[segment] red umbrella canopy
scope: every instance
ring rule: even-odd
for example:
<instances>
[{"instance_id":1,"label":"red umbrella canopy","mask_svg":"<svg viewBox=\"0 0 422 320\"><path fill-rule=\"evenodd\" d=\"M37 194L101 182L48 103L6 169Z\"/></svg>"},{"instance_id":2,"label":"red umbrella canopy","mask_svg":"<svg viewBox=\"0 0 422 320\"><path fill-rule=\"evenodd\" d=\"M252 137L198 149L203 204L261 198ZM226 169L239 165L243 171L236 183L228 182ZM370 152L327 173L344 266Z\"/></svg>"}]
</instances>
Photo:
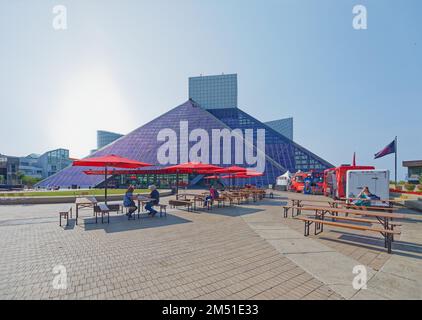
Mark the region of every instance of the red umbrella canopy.
<instances>
[{"instance_id":1,"label":"red umbrella canopy","mask_svg":"<svg viewBox=\"0 0 422 320\"><path fill-rule=\"evenodd\" d=\"M219 176L215 175L211 175L213 176L208 176L203 179L211 179L209 180L214 179L219 179Z\"/></svg>"},{"instance_id":2,"label":"red umbrella canopy","mask_svg":"<svg viewBox=\"0 0 422 320\"><path fill-rule=\"evenodd\" d=\"M195 172L202 173L213 173L215 170L222 169L221 167L209 164L205 164L200 162L186 162L188 163L184 163L177 165L171 166L164 169L164 170L168 172L191 173Z\"/></svg>"},{"instance_id":3,"label":"red umbrella canopy","mask_svg":"<svg viewBox=\"0 0 422 320\"><path fill-rule=\"evenodd\" d=\"M148 166L151 166L151 164L142 162L118 156L113 154L99 157L88 158L80 160L73 161L73 166L78 166L99 167L104 167L127 168L136 168Z\"/></svg>"},{"instance_id":4,"label":"red umbrella canopy","mask_svg":"<svg viewBox=\"0 0 422 320\"><path fill-rule=\"evenodd\" d=\"M247 173L243 173L237 174L234 175L234 178L250 178L259 176L263 176L263 173L258 172L254 171L248 171Z\"/></svg>"},{"instance_id":5,"label":"red umbrella canopy","mask_svg":"<svg viewBox=\"0 0 422 320\"><path fill-rule=\"evenodd\" d=\"M214 171L214 173L244 173L249 170L248 169L243 167L235 166L230 166L232 167L228 167L220 169Z\"/></svg>"}]
</instances>

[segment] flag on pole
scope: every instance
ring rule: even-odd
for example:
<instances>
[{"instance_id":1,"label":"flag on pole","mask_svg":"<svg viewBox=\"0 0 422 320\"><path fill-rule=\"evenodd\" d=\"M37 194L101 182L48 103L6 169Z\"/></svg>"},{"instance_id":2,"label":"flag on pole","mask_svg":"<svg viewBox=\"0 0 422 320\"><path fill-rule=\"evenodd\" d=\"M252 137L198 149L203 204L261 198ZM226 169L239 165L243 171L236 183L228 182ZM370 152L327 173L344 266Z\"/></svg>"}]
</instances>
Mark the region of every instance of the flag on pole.
<instances>
[{"instance_id":1,"label":"flag on pole","mask_svg":"<svg viewBox=\"0 0 422 320\"><path fill-rule=\"evenodd\" d=\"M353 157L352 165L355 166L356 166L356 152L354 152Z\"/></svg>"},{"instance_id":2,"label":"flag on pole","mask_svg":"<svg viewBox=\"0 0 422 320\"><path fill-rule=\"evenodd\" d=\"M375 154L375 158L373 159L377 159L385 156L392 153L396 153L396 140L393 140L392 142L380 151L379 152Z\"/></svg>"}]
</instances>

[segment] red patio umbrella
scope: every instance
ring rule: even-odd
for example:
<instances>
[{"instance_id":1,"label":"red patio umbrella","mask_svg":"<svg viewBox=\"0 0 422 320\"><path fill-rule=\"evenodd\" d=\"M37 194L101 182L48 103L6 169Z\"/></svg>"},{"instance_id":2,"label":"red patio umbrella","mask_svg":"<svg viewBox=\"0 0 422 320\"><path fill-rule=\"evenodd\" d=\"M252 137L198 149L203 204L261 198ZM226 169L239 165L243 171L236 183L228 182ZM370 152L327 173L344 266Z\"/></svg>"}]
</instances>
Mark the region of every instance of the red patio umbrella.
<instances>
[{"instance_id":1,"label":"red patio umbrella","mask_svg":"<svg viewBox=\"0 0 422 320\"><path fill-rule=\"evenodd\" d=\"M107 203L107 179L108 167L133 169L147 166L151 166L151 164L138 161L122 157L112 154L113 155L99 156L101 157L86 158L81 160L77 160L73 162L73 166L99 167L105 167L104 173L105 179L105 203Z\"/></svg>"},{"instance_id":2,"label":"red patio umbrella","mask_svg":"<svg viewBox=\"0 0 422 320\"><path fill-rule=\"evenodd\" d=\"M200 171L207 172L213 172L220 169L224 169L223 168L215 165L202 163L200 162L188 162L184 163L172 166L166 167L165 170L171 172L171 171L175 172L184 173L182 172L191 173Z\"/></svg>"},{"instance_id":3,"label":"red patio umbrella","mask_svg":"<svg viewBox=\"0 0 422 320\"><path fill-rule=\"evenodd\" d=\"M240 174L236 174L235 173L234 178L251 178L259 176L263 176L263 173L256 172L256 173Z\"/></svg>"},{"instance_id":4,"label":"red patio umbrella","mask_svg":"<svg viewBox=\"0 0 422 320\"><path fill-rule=\"evenodd\" d=\"M203 179L211 180L214 179L219 179L220 177L216 175L211 175L213 176L208 176Z\"/></svg>"},{"instance_id":5,"label":"red patio umbrella","mask_svg":"<svg viewBox=\"0 0 422 320\"><path fill-rule=\"evenodd\" d=\"M238 173L233 176L238 177L244 177L248 178L260 176L263 176L263 173L259 172L251 169L244 173Z\"/></svg>"},{"instance_id":6,"label":"red patio umbrella","mask_svg":"<svg viewBox=\"0 0 422 320\"><path fill-rule=\"evenodd\" d=\"M233 185L236 178L245 178L245 179L259 176L263 176L263 173L261 173L251 169L246 170L248 171L243 172L235 173L227 175L220 177L220 178L224 179L228 179L232 178L233 180Z\"/></svg>"},{"instance_id":7,"label":"red patio umbrella","mask_svg":"<svg viewBox=\"0 0 422 320\"><path fill-rule=\"evenodd\" d=\"M219 170L215 170L214 174L215 173L218 173L229 174L229 176L225 176L225 178L233 178L231 181L230 179L230 185L234 183L234 174L247 173L250 169L244 167L236 166L229 166L231 167L226 167Z\"/></svg>"},{"instance_id":8,"label":"red patio umbrella","mask_svg":"<svg viewBox=\"0 0 422 320\"><path fill-rule=\"evenodd\" d=\"M237 173L244 172L248 171L248 169L243 167L237 166L230 166L232 167L227 167L215 170L214 173L227 173L225 174L232 173Z\"/></svg>"},{"instance_id":9,"label":"red patio umbrella","mask_svg":"<svg viewBox=\"0 0 422 320\"><path fill-rule=\"evenodd\" d=\"M163 170L167 173L176 173L176 194L178 194L178 182L179 174L182 173L198 173L203 174L210 173L214 173L215 170L221 169L223 168L215 165L202 163L200 162L187 162L185 163L184 163L168 167L164 169Z\"/></svg>"}]
</instances>

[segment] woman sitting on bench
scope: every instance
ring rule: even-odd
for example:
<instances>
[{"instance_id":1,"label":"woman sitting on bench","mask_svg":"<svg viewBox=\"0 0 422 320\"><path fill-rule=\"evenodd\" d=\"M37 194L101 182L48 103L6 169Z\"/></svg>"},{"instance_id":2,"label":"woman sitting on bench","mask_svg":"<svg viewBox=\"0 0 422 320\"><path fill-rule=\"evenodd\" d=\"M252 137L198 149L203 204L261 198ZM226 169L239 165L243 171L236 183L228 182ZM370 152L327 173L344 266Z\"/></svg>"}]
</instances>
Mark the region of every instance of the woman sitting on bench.
<instances>
[{"instance_id":1,"label":"woman sitting on bench","mask_svg":"<svg viewBox=\"0 0 422 320\"><path fill-rule=\"evenodd\" d=\"M210 200L211 202L219 197L219 194L217 190L212 186L211 186L209 190L210 194L205 198L204 202L204 206L205 208Z\"/></svg>"},{"instance_id":2,"label":"woman sitting on bench","mask_svg":"<svg viewBox=\"0 0 422 320\"><path fill-rule=\"evenodd\" d=\"M157 190L155 185L150 185L149 188L151 191L150 195L148 196L152 199L146 204L145 208L148 212L149 215L156 216L154 215L158 212L153 208L154 205L158 205L159 203L159 198L160 196L158 190Z\"/></svg>"},{"instance_id":3,"label":"woman sitting on bench","mask_svg":"<svg viewBox=\"0 0 422 320\"><path fill-rule=\"evenodd\" d=\"M133 213L137 210L137 207L133 199L133 196L134 186L131 185L127 190L127 191L125 194L123 203L124 207L128 208L128 212L126 214L130 220L130 217L131 219Z\"/></svg>"},{"instance_id":4,"label":"woman sitting on bench","mask_svg":"<svg viewBox=\"0 0 422 320\"><path fill-rule=\"evenodd\" d=\"M355 205L360 206L371 206L371 200L380 200L380 198L370 192L368 187L366 185L362 190L357 197L358 198L363 200L358 200L354 202Z\"/></svg>"}]
</instances>

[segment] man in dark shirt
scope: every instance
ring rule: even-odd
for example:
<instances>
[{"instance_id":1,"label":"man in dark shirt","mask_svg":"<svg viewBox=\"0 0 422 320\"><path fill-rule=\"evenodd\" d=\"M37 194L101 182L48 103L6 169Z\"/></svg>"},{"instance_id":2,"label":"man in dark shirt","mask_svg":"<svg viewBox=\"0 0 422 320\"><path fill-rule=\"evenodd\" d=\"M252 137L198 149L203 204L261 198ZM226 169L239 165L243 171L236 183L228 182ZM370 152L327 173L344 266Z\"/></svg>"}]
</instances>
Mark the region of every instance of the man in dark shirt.
<instances>
[{"instance_id":1,"label":"man in dark shirt","mask_svg":"<svg viewBox=\"0 0 422 320\"><path fill-rule=\"evenodd\" d=\"M146 204L145 208L149 213L147 214L150 214L154 217L157 212L153 207L154 205L158 205L160 196L158 190L157 190L155 185L152 185L148 187L151 191L150 195L149 196L151 200Z\"/></svg>"}]
</instances>

